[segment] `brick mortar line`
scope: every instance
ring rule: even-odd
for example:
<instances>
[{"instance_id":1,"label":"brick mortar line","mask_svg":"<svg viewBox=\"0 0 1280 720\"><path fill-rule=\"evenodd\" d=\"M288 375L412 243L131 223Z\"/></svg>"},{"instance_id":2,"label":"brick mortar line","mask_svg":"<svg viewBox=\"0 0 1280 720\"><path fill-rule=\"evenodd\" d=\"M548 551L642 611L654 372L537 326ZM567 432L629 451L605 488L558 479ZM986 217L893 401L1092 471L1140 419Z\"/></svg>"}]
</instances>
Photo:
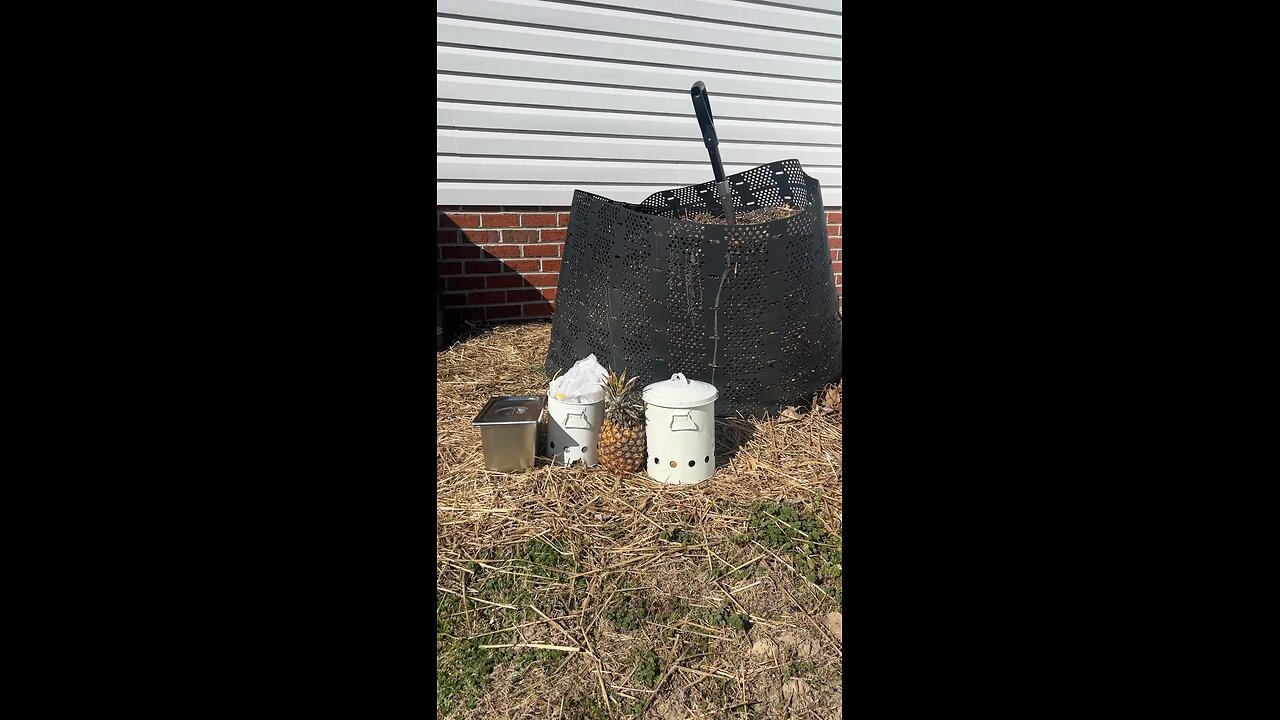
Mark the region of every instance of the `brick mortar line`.
<instances>
[{"instance_id":1,"label":"brick mortar line","mask_svg":"<svg viewBox=\"0 0 1280 720\"><path fill-rule=\"evenodd\" d=\"M535 290L540 291L549 289L554 290L558 290L558 288L494 288L492 289L478 288L473 289L451 290L443 290L444 294L451 295L491 292L519 292ZM507 303L514 302L538 302L538 300L522 300L512 301L508 300Z\"/></svg>"},{"instance_id":2,"label":"brick mortar line","mask_svg":"<svg viewBox=\"0 0 1280 720\"><path fill-rule=\"evenodd\" d=\"M547 242L539 242L531 243L527 242L519 243L489 243L481 244L469 243L475 247L518 247L523 248L529 246L534 246L543 247L549 245L563 245L565 241L549 241Z\"/></svg>"},{"instance_id":3,"label":"brick mortar line","mask_svg":"<svg viewBox=\"0 0 1280 720\"><path fill-rule=\"evenodd\" d=\"M495 260L517 260L542 259L563 260L563 256L548 256L542 255L526 256L522 256L483 258L437 258L437 260L442 260L448 262L458 261L459 262L479 262Z\"/></svg>"},{"instance_id":4,"label":"brick mortar line","mask_svg":"<svg viewBox=\"0 0 1280 720\"><path fill-rule=\"evenodd\" d=\"M481 303L475 303L477 306L482 305L503 305L533 303L553 303L558 301L554 299L548 299L543 296L539 296L539 298L534 299L493 301ZM475 291L447 291L442 294L447 295L465 295L476 294L486 291L477 290ZM491 293L496 291L487 291Z\"/></svg>"},{"instance_id":5,"label":"brick mortar line","mask_svg":"<svg viewBox=\"0 0 1280 720\"><path fill-rule=\"evenodd\" d=\"M548 274L559 275L559 271L541 271L533 270L526 273L521 273L517 272L511 273L500 272L463 275L444 275L440 278L467 278L469 279L494 277L506 275L510 274L523 276L534 274ZM832 261L836 263L841 261Z\"/></svg>"},{"instance_id":6,"label":"brick mortar line","mask_svg":"<svg viewBox=\"0 0 1280 720\"><path fill-rule=\"evenodd\" d=\"M450 231L456 232L474 231L499 232L505 230L568 230L567 226L560 226L519 226L497 227L467 227L463 228L455 227L437 227L436 230L441 232Z\"/></svg>"},{"instance_id":7,"label":"brick mortar line","mask_svg":"<svg viewBox=\"0 0 1280 720\"><path fill-rule=\"evenodd\" d=\"M506 230L531 231L544 230L550 231L557 230L563 230L567 231L567 228L561 227L552 227L530 228L465 228L461 229L453 228L438 228L437 232L446 232L451 231L457 234L461 234L466 231L499 232ZM562 240L555 240L547 242L555 242L562 243L566 241ZM497 243L487 243L490 244L499 244Z\"/></svg>"},{"instance_id":8,"label":"brick mortar line","mask_svg":"<svg viewBox=\"0 0 1280 720\"><path fill-rule=\"evenodd\" d=\"M536 270L525 273L513 272L515 273L488 273L464 275L445 275L440 277L445 278L466 278L470 279L477 278L484 278L501 276L511 274L523 277L527 275L538 274L549 274L558 275L561 273L553 271L552 272L536 271ZM500 288L504 290L509 288Z\"/></svg>"},{"instance_id":9,"label":"brick mortar line","mask_svg":"<svg viewBox=\"0 0 1280 720\"><path fill-rule=\"evenodd\" d=\"M488 292L517 292L527 290L536 290L540 291L549 289L558 291L558 287L544 287L540 288L526 287L524 288L479 288L455 290L443 290L444 294L458 294ZM534 300L528 300L526 301L507 301L510 302L538 302Z\"/></svg>"},{"instance_id":10,"label":"brick mortar line","mask_svg":"<svg viewBox=\"0 0 1280 720\"><path fill-rule=\"evenodd\" d=\"M440 279L451 278L464 278L468 279L487 278L494 278L500 275L505 275L508 273L487 273L482 275L440 275ZM546 273L539 270L530 270L529 274L548 275L557 275L560 273ZM515 290L515 288L507 287L493 287L488 290ZM835 261L840 264L840 259ZM560 287L557 282L555 287ZM518 275L519 273L511 273Z\"/></svg>"},{"instance_id":11,"label":"brick mortar line","mask_svg":"<svg viewBox=\"0 0 1280 720\"><path fill-rule=\"evenodd\" d=\"M476 288L457 290L446 290L445 292L451 293L466 292L515 292L523 290L535 289L542 290L558 290L558 284L553 286L536 286L530 285L526 287L505 287L483 288Z\"/></svg>"},{"instance_id":12,"label":"brick mortar line","mask_svg":"<svg viewBox=\"0 0 1280 720\"><path fill-rule=\"evenodd\" d=\"M465 309L469 308L480 309L500 307L507 308L513 308L511 307L521 308L525 305L537 305L541 307L544 305L531 301L523 303L491 304L485 305L474 304L460 305L446 305L444 309Z\"/></svg>"},{"instance_id":13,"label":"brick mortar line","mask_svg":"<svg viewBox=\"0 0 1280 720\"><path fill-rule=\"evenodd\" d=\"M518 288L477 288L453 290L444 290L444 294L463 294L487 292L518 292L530 290L536 290L540 291L551 290L558 290L558 287L522 287ZM528 301L512 301L515 302L535 302L532 300Z\"/></svg>"}]
</instances>

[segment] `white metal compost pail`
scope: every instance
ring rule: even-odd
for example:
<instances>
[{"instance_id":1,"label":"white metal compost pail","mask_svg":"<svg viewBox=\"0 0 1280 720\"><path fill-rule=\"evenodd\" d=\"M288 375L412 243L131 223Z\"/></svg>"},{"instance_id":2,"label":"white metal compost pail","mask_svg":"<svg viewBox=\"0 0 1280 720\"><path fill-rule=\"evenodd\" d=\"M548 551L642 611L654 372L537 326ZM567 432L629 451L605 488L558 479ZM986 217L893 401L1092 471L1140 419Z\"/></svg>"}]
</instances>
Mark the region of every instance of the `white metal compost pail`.
<instances>
[{"instance_id":1,"label":"white metal compost pail","mask_svg":"<svg viewBox=\"0 0 1280 720\"><path fill-rule=\"evenodd\" d=\"M548 415L546 456L555 462L567 465L581 459L587 467L598 464L598 441L604 413L603 404L603 388L582 398L583 402L571 402L557 399L553 396L548 397L547 404Z\"/></svg>"},{"instance_id":2,"label":"white metal compost pail","mask_svg":"<svg viewBox=\"0 0 1280 720\"><path fill-rule=\"evenodd\" d=\"M650 477L660 482L671 484L694 484L710 478L715 471L715 434L714 402L718 396L718 390L708 383L688 380L682 373L676 373L668 380L650 384L644 388L643 397L646 403L647 466Z\"/></svg>"}]
</instances>

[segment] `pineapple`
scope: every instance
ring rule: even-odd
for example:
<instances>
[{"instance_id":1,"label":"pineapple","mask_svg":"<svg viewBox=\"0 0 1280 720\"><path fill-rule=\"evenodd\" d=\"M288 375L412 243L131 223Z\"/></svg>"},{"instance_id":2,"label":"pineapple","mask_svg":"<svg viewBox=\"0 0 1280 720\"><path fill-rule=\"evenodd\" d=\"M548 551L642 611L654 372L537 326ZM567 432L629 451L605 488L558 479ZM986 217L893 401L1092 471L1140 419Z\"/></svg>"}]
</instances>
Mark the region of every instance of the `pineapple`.
<instances>
[{"instance_id":1,"label":"pineapple","mask_svg":"<svg viewBox=\"0 0 1280 720\"><path fill-rule=\"evenodd\" d=\"M627 380L625 369L621 376L611 371L605 386L605 419L601 431L599 445L599 461L608 469L615 472L639 472L644 468L647 455L647 441L644 420L644 405L633 388L639 378Z\"/></svg>"}]
</instances>

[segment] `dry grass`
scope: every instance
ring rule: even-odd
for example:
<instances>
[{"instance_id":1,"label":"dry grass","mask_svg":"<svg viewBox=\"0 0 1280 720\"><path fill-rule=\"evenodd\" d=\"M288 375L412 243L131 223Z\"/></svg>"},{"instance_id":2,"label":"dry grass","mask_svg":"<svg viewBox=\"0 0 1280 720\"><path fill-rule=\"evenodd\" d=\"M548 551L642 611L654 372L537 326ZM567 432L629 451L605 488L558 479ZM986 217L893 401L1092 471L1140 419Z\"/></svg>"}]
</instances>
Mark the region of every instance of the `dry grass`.
<instances>
[{"instance_id":1,"label":"dry grass","mask_svg":"<svg viewBox=\"0 0 1280 720\"><path fill-rule=\"evenodd\" d=\"M549 380L542 368L549 342L550 324L525 324L479 330L438 354L437 443L437 692L453 698L448 717L493 718L833 718L840 716L841 652L839 609L830 579L815 585L790 553L762 538L779 511L757 503L783 503L806 518L811 550L838 564L841 532L841 391L834 386L806 407L768 420L733 420L717 424L717 471L711 480L692 487L663 486L642 474L613 474L601 468L551 467L544 457L528 472L507 474L485 471L479 431L469 424L490 395L544 394Z\"/></svg>"},{"instance_id":2,"label":"dry grass","mask_svg":"<svg viewBox=\"0 0 1280 720\"><path fill-rule=\"evenodd\" d=\"M802 209L786 205L773 207L759 208L744 212L734 210L736 224L757 224L790 217L800 213ZM702 212L686 214L680 219L707 224L726 224L726 216L722 213L718 215L706 211Z\"/></svg>"}]
</instances>

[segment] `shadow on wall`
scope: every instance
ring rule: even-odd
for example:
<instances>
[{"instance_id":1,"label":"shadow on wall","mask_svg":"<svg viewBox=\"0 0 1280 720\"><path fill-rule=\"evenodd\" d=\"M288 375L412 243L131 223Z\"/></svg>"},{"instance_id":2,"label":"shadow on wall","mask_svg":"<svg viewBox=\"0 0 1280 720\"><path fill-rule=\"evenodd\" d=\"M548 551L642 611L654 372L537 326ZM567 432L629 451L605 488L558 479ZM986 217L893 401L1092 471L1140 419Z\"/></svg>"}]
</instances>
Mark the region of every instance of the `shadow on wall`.
<instances>
[{"instance_id":1,"label":"shadow on wall","mask_svg":"<svg viewBox=\"0 0 1280 720\"><path fill-rule=\"evenodd\" d=\"M446 336L454 336L468 325L541 320L549 320L553 314L559 266L558 246L548 243L538 243L536 230L509 229L500 231L461 227L437 208L437 272L438 302L443 302Z\"/></svg>"}]
</instances>

